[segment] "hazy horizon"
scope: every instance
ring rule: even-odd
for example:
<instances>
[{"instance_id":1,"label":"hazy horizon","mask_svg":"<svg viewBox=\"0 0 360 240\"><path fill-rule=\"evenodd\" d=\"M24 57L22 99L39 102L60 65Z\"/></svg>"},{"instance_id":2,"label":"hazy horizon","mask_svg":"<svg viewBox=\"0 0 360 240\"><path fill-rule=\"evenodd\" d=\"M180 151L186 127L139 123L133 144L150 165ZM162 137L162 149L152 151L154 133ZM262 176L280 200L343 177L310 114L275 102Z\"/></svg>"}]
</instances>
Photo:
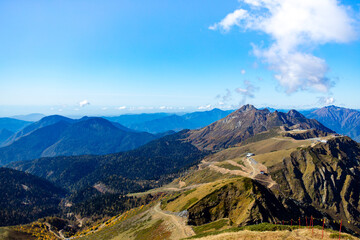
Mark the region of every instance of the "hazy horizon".
<instances>
[{"instance_id":1,"label":"hazy horizon","mask_svg":"<svg viewBox=\"0 0 360 240\"><path fill-rule=\"evenodd\" d=\"M123 115L142 114L154 114L159 113L170 114L174 114L181 115L189 113L198 112L210 111L214 109L219 109L225 111L234 111L239 108L226 108L216 107L209 109L199 109L190 107L181 109L173 108L175 109L167 109L151 107L147 108L130 108L125 111L121 112L116 107L107 109L106 111L96 106L91 106L85 111L79 111L77 114L70 110L69 112L65 111L48 111L44 110L44 111L33 112L29 111L16 111L16 109L12 109L13 113L5 114L0 111L0 117L11 117L9 118L26 117L32 115L39 115L47 116L56 115L60 115L71 118L77 119L85 116L98 117L110 117ZM339 106L335 104L331 104L322 106L309 108L296 108L292 107L286 108L280 108L265 106L255 106L256 108L261 109L267 108L285 112L289 111L293 109L300 111L305 111L327 107L333 105L338 107L347 108L346 106ZM37 110L46 109L50 110L46 107L44 108L40 108ZM356 110L360 110L360 109L353 109Z\"/></svg>"}]
</instances>

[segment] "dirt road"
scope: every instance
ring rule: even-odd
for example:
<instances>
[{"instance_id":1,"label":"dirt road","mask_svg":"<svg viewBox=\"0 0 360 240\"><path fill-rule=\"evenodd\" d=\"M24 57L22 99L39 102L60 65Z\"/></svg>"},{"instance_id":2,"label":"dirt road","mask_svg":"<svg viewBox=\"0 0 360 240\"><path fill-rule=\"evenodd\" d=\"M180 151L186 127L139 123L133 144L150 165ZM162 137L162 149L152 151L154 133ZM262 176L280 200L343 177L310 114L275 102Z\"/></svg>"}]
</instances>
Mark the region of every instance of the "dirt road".
<instances>
[{"instance_id":1,"label":"dirt road","mask_svg":"<svg viewBox=\"0 0 360 240\"><path fill-rule=\"evenodd\" d=\"M270 188L276 185L276 182L272 180L271 176L267 174L261 174L261 170L265 173L268 173L267 169L263 164L256 162L253 158L249 157L245 157L244 160L244 165L240 165L240 164L232 160L229 160L223 161L241 169L243 170L232 170L225 168L221 167L223 166L214 165L218 162L209 162L207 163L207 167L217 172L224 174L229 174L241 176L251 178Z\"/></svg>"},{"instance_id":2,"label":"dirt road","mask_svg":"<svg viewBox=\"0 0 360 240\"><path fill-rule=\"evenodd\" d=\"M195 234L192 228L186 224L186 218L180 217L174 214L163 211L160 207L160 203L158 203L153 209L155 214L157 214L167 222L167 223L171 224L175 227L173 231L172 232L171 238L175 240L190 237L194 235L196 235Z\"/></svg>"}]
</instances>

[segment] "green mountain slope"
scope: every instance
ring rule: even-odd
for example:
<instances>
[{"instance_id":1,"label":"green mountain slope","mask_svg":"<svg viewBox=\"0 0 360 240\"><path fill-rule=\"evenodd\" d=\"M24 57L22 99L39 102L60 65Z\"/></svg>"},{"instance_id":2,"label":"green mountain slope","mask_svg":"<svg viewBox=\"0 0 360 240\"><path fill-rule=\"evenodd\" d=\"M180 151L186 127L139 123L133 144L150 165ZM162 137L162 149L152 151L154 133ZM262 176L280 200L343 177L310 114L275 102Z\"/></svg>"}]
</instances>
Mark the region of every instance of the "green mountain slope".
<instances>
[{"instance_id":1,"label":"green mountain slope","mask_svg":"<svg viewBox=\"0 0 360 240\"><path fill-rule=\"evenodd\" d=\"M50 182L27 173L21 172L16 170L5 168L0 168L0 215L0 226L13 225L15 224L26 223L33 221L39 218L59 213L59 205L61 198L65 195L65 191L55 186Z\"/></svg>"},{"instance_id":2,"label":"green mountain slope","mask_svg":"<svg viewBox=\"0 0 360 240\"><path fill-rule=\"evenodd\" d=\"M16 169L29 172L33 174L47 179L61 186L71 189L80 189L94 184L100 181L104 181L113 176L121 176L129 179L140 180L144 180L159 179L167 175L176 173L181 170L189 167L198 162L206 153L199 150L189 143L181 141L184 133L178 133L151 142L137 149L123 153L112 154L101 156L77 156L65 157L45 158L29 161L12 163L9 166ZM112 185L117 185L115 180Z\"/></svg>"}]
</instances>

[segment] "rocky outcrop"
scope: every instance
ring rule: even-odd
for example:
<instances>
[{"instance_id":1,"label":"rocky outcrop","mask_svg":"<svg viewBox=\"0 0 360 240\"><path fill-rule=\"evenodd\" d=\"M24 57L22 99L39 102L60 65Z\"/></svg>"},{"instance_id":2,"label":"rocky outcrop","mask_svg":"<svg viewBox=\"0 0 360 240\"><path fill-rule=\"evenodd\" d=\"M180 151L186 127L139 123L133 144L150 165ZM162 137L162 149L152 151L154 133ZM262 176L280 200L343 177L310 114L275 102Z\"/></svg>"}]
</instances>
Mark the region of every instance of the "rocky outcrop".
<instances>
[{"instance_id":1,"label":"rocky outcrop","mask_svg":"<svg viewBox=\"0 0 360 240\"><path fill-rule=\"evenodd\" d=\"M289 137L293 138L297 140L301 140L313 138L324 137L328 136L330 133L315 129L311 129L306 131L297 133L298 132L287 132L283 134L283 136L288 137Z\"/></svg>"},{"instance_id":2,"label":"rocky outcrop","mask_svg":"<svg viewBox=\"0 0 360 240\"><path fill-rule=\"evenodd\" d=\"M347 219L345 225L356 232L360 233L360 223L360 191L359 187L360 183L360 147L356 142L347 137L338 137L330 140L326 143L319 143L314 146L301 149L292 153L290 157L284 159L283 162L269 169L274 180L279 184L281 192L286 198L293 199L302 205L310 205L321 211L327 213L335 219ZM351 222L349 225L347 221Z\"/></svg>"}]
</instances>

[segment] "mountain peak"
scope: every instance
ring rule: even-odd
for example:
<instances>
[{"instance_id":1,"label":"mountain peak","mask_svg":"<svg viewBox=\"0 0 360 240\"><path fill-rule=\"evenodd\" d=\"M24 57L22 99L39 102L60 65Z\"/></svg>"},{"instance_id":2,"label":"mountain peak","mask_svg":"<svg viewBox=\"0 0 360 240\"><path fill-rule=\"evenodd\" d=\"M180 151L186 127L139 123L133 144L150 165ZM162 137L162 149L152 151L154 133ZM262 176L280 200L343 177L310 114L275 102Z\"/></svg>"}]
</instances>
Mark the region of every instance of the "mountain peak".
<instances>
[{"instance_id":1,"label":"mountain peak","mask_svg":"<svg viewBox=\"0 0 360 240\"><path fill-rule=\"evenodd\" d=\"M305 118L301 113L293 109L291 110L286 114L290 117L295 118Z\"/></svg>"},{"instance_id":2,"label":"mountain peak","mask_svg":"<svg viewBox=\"0 0 360 240\"><path fill-rule=\"evenodd\" d=\"M244 105L235 112L245 112L255 110L256 110L258 109L253 106L254 105L249 104L245 104L247 105Z\"/></svg>"},{"instance_id":3,"label":"mountain peak","mask_svg":"<svg viewBox=\"0 0 360 240\"><path fill-rule=\"evenodd\" d=\"M49 122L53 123L57 122L62 121L72 122L74 120L60 115L51 115L49 116L44 117L37 122Z\"/></svg>"},{"instance_id":4,"label":"mountain peak","mask_svg":"<svg viewBox=\"0 0 360 240\"><path fill-rule=\"evenodd\" d=\"M283 126L291 127L296 125L304 129L309 129L313 128L327 132L333 132L315 120L308 119L298 112L294 110L289 111L287 114L276 111L272 113L267 109L259 110L252 105L246 104L239 109L226 117L204 128L197 130L193 130L190 134L188 138L191 141L198 147L210 150L226 148L237 144L259 133Z\"/></svg>"}]
</instances>

